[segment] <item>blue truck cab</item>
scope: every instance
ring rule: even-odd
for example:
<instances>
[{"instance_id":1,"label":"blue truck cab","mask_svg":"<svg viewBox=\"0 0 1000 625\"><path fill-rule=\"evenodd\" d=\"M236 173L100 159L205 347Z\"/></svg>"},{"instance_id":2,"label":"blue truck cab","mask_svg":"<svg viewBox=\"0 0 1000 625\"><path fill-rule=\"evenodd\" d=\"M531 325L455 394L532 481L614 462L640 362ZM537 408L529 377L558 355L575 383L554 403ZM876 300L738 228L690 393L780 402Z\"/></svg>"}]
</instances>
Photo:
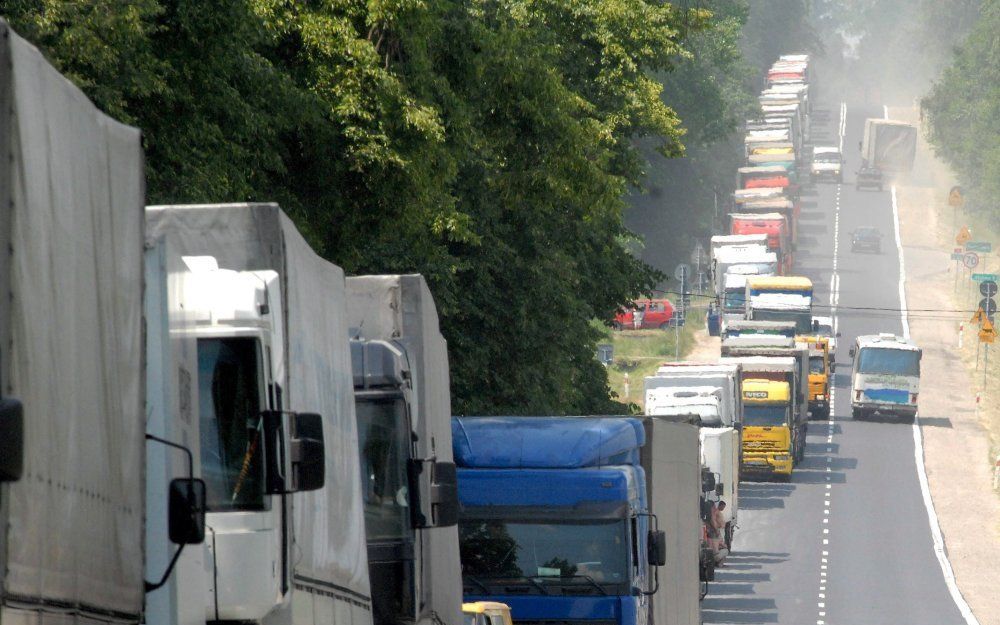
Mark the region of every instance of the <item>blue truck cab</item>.
<instances>
[{"instance_id":1,"label":"blue truck cab","mask_svg":"<svg viewBox=\"0 0 1000 625\"><path fill-rule=\"evenodd\" d=\"M461 507L459 529L464 601L497 601L509 604L515 624L644 625L649 622L651 596L658 588L657 567L665 561L665 540L648 508L645 472L640 464L640 450L646 441L642 419L611 417L459 417L453 419L453 445Z\"/></svg>"}]
</instances>

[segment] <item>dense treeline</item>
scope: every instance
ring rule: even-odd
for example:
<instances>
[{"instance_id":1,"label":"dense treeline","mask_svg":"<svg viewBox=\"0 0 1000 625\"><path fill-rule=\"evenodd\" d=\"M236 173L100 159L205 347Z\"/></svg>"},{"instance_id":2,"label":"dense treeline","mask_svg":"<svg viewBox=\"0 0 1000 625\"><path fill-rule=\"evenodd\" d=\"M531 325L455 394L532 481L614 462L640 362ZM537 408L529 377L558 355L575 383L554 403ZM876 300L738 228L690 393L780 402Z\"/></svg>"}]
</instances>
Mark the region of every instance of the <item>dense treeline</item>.
<instances>
[{"instance_id":1,"label":"dense treeline","mask_svg":"<svg viewBox=\"0 0 1000 625\"><path fill-rule=\"evenodd\" d=\"M687 127L695 144L716 141L733 128L746 106L736 42L748 11L742 0L720 0L717 12L651 0L143 0L0 0L0 11L22 35L35 43L105 111L144 130L150 202L280 201L320 252L350 273L422 272L432 285L450 347L456 413L603 412L617 409L609 399L605 371L593 358L596 335L589 319L609 320L615 309L653 287L663 277L627 251L633 237L622 222L628 189L642 186L646 155L681 156L685 129L676 111L701 119ZM717 66L731 69L725 80L705 82L698 70Z\"/></svg>"},{"instance_id":2,"label":"dense treeline","mask_svg":"<svg viewBox=\"0 0 1000 625\"><path fill-rule=\"evenodd\" d=\"M929 138L937 154L951 165L962 181L970 196L969 207L987 212L993 220L1000 221L1000 213L996 206L996 198L1000 192L1000 49L997 44L1000 27L1000 1L984 0L978 17L964 42L955 49L952 61L922 102Z\"/></svg>"}]
</instances>

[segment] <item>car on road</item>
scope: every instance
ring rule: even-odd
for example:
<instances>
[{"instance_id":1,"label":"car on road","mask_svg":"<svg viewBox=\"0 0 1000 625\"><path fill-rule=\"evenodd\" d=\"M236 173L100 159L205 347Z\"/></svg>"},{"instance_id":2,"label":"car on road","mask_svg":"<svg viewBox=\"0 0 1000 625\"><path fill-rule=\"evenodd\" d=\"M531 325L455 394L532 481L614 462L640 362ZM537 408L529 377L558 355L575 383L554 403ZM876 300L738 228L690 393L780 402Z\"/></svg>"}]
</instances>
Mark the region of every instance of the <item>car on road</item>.
<instances>
[{"instance_id":1,"label":"car on road","mask_svg":"<svg viewBox=\"0 0 1000 625\"><path fill-rule=\"evenodd\" d=\"M865 164L856 172L856 190L860 190L863 188L874 188L879 191L883 191L883 176L881 170L876 167Z\"/></svg>"},{"instance_id":2,"label":"car on road","mask_svg":"<svg viewBox=\"0 0 1000 625\"><path fill-rule=\"evenodd\" d=\"M818 146L813 148L812 161L810 167L810 178L813 182L821 178L828 178L838 182L843 182L843 158L839 148L831 146L827 147L823 146Z\"/></svg>"},{"instance_id":3,"label":"car on road","mask_svg":"<svg viewBox=\"0 0 1000 625\"><path fill-rule=\"evenodd\" d=\"M863 227L854 230L851 234L851 252L864 251L873 252L877 254L881 254L881 244L882 234L878 229L871 227Z\"/></svg>"}]
</instances>

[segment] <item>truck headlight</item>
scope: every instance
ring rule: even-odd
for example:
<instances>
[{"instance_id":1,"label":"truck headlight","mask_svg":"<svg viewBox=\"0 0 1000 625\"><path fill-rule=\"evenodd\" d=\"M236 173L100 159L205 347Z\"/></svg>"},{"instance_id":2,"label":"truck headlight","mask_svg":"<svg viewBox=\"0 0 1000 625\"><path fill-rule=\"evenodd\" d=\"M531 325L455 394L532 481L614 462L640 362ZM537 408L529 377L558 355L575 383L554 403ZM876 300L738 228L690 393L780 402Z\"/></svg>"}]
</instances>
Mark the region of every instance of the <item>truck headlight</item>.
<instances>
[{"instance_id":1,"label":"truck headlight","mask_svg":"<svg viewBox=\"0 0 1000 625\"><path fill-rule=\"evenodd\" d=\"M818 401L820 401L824 400L824 395L822 394L817 394L814 399Z\"/></svg>"},{"instance_id":2,"label":"truck headlight","mask_svg":"<svg viewBox=\"0 0 1000 625\"><path fill-rule=\"evenodd\" d=\"M786 454L780 454L773 457L775 461L782 462L786 462L790 460L790 455Z\"/></svg>"}]
</instances>

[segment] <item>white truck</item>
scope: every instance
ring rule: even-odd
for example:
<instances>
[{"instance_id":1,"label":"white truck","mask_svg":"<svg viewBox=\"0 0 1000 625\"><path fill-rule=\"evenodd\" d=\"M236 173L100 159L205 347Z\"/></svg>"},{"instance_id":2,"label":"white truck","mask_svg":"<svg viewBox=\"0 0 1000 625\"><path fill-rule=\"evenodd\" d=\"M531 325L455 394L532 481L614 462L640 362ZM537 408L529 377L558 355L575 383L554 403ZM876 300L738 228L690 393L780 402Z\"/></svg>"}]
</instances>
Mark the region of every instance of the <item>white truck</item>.
<instances>
[{"instance_id":1,"label":"white truck","mask_svg":"<svg viewBox=\"0 0 1000 625\"><path fill-rule=\"evenodd\" d=\"M843 183L843 157L839 148L835 146L815 146L812 152L812 159L810 165L810 178L814 182L820 179L827 178L834 180L839 183Z\"/></svg>"},{"instance_id":2,"label":"white truck","mask_svg":"<svg viewBox=\"0 0 1000 625\"><path fill-rule=\"evenodd\" d=\"M151 416L150 427L162 428L171 440L183 437L194 450L196 475L206 482L208 539L202 549L184 551L177 564L185 573L151 596L145 621L151 625L199 625L213 620L312 625L321 622L371 623L372 616L346 306L345 278L341 269L317 256L277 204L227 205L155 206L146 208L147 240L180 256L187 272L159 289L172 319L183 319L183 325L172 323L170 339L188 339L187 372L182 377L192 396L179 402L176 412ZM150 533L149 551L164 552L163 535ZM162 356L163 367L177 368L181 363Z\"/></svg>"},{"instance_id":3,"label":"white truck","mask_svg":"<svg viewBox=\"0 0 1000 625\"><path fill-rule=\"evenodd\" d=\"M168 485L170 501L147 496L144 478L147 452L167 450L160 442L143 439L147 397L153 400L143 350L143 332L160 333L164 328L143 313L143 236L144 174L140 132L106 117L35 49L0 20L0 142L5 156L0 171L0 384L0 479L0 513L0 622L7 624L64 625L68 623L139 624L146 600L144 524L170 525L169 539L182 545L200 542L203 534L201 485L186 471ZM159 584L170 570L165 560L150 569L150 587ZM163 516L144 519L144 504L159 504ZM184 387L172 387L170 396L183 395Z\"/></svg>"},{"instance_id":4,"label":"white truck","mask_svg":"<svg viewBox=\"0 0 1000 625\"><path fill-rule=\"evenodd\" d=\"M910 340L890 333L858 336L849 354L853 361L851 395L852 417L858 419L877 414L890 414L912 419L917 414L920 379L920 364L922 357L922 350Z\"/></svg>"},{"instance_id":5,"label":"white truck","mask_svg":"<svg viewBox=\"0 0 1000 625\"><path fill-rule=\"evenodd\" d=\"M421 625L461 625L462 584L457 526L457 496L452 446L450 391L447 345L440 332L434 298L421 275L354 276L347 279L348 308L361 465L362 488L375 625L410 623Z\"/></svg>"},{"instance_id":6,"label":"white truck","mask_svg":"<svg viewBox=\"0 0 1000 625\"><path fill-rule=\"evenodd\" d=\"M881 119L866 119L861 146L862 158L865 164L887 173L909 172L912 168L916 152L917 130L913 124L901 121Z\"/></svg>"}]
</instances>

